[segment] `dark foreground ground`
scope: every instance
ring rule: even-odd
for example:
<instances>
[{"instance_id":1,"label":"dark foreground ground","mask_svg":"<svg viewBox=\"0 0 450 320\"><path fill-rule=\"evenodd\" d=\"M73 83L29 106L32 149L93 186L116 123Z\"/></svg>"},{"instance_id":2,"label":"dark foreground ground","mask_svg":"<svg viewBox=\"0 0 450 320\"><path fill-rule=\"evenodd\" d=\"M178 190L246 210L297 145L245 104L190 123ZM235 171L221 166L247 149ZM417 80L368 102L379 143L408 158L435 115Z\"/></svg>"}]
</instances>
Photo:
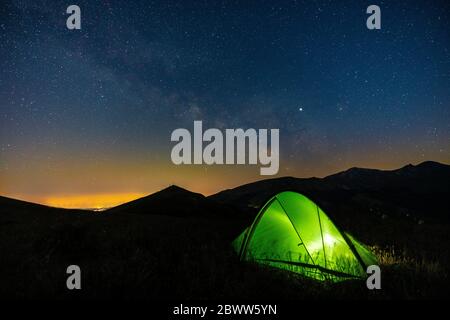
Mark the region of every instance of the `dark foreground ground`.
<instances>
[{"instance_id":1,"label":"dark foreground ground","mask_svg":"<svg viewBox=\"0 0 450 320\"><path fill-rule=\"evenodd\" d=\"M108 298L193 299L235 299L240 298L261 299L336 298L341 299L444 298L448 287L449 237L450 228L446 225L404 223L387 219L366 227L364 221L355 221L354 233L374 247L379 256L382 268L382 291L368 291L363 281L359 281L336 284L321 284L282 272L253 265L240 263L230 247L230 242L245 226L248 219L237 219L196 217L192 218L156 215L80 212L49 209L41 209L39 216L34 212L1 212L0 239L0 297L5 298L51 298L62 299L78 297L100 299ZM66 289L66 267L72 264L80 265L82 272L82 291L71 292Z\"/></svg>"}]
</instances>

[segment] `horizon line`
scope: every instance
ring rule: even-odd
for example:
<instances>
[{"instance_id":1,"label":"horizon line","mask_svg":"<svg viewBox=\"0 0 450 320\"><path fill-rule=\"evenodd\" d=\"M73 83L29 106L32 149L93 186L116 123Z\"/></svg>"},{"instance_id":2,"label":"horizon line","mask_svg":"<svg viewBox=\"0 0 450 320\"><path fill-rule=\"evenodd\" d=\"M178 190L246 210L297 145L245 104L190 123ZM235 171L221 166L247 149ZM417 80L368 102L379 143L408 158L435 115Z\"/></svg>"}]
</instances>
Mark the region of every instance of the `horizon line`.
<instances>
[{"instance_id":1,"label":"horizon line","mask_svg":"<svg viewBox=\"0 0 450 320\"><path fill-rule=\"evenodd\" d=\"M50 199L45 202L38 202L27 200L21 197L4 195L0 195L1 197L17 201L59 209L74 210L82 210L96 212L100 212L152 195L174 186L186 190L186 191L199 194L205 197L209 197L224 191L233 189L255 183L263 181L287 178L302 179L323 179L353 169L363 169L389 172L398 170L410 166L416 167L428 162L435 163L446 166L450 166L450 163L446 163L432 160L426 160L415 164L409 163L394 169L382 169L354 166L322 177L312 176L307 177L287 176L279 176L271 178L253 180L245 183L228 188L209 194L205 194L195 191L183 186L182 184L168 184L164 187L160 189L144 193L143 192L115 193L109 193L105 192L99 193L94 196L86 194L76 194L69 196L61 196L58 198L79 198L96 197L98 198L111 196L126 195L128 196L126 201L120 201L110 206L99 205L83 206L64 206L52 205Z\"/></svg>"}]
</instances>

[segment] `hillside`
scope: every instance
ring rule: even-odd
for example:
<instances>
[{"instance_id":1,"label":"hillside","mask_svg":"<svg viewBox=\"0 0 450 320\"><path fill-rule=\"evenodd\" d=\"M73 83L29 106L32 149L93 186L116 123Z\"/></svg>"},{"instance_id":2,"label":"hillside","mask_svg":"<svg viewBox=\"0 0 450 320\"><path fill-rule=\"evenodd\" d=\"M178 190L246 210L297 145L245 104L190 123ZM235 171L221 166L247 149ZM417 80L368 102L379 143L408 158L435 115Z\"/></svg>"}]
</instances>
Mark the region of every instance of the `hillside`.
<instances>
[{"instance_id":1,"label":"hillside","mask_svg":"<svg viewBox=\"0 0 450 320\"><path fill-rule=\"evenodd\" d=\"M359 215L398 216L406 219L444 221L448 221L450 217L447 200L450 196L450 166L435 162L427 161L415 166L410 165L394 170L387 171L374 169L354 168L322 178L310 178L306 179L290 177L286 177L264 180L248 184L232 189L223 191L209 197L213 200L224 204L237 203L243 208L258 208L272 195L282 191L289 190L295 191L305 194L315 201L328 212L339 215Z\"/></svg>"}]
</instances>

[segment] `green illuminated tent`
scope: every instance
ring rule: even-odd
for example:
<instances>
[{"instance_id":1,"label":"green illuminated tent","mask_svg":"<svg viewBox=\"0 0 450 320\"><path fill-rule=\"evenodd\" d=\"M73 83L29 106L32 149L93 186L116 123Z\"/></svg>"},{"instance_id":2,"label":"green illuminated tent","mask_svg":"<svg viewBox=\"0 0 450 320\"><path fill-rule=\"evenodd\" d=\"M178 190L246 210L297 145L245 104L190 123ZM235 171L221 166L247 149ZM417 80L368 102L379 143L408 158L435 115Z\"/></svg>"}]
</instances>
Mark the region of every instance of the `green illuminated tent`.
<instances>
[{"instance_id":1,"label":"green illuminated tent","mask_svg":"<svg viewBox=\"0 0 450 320\"><path fill-rule=\"evenodd\" d=\"M233 246L240 256L240 260L252 261L291 271L319 280L326 280L337 281L354 278L362 278L366 276L365 270L368 265L376 264L376 258L367 248L347 233L341 232L318 206L306 197L297 193L288 191L279 193L268 201L260 211L252 224L233 242Z\"/></svg>"}]
</instances>

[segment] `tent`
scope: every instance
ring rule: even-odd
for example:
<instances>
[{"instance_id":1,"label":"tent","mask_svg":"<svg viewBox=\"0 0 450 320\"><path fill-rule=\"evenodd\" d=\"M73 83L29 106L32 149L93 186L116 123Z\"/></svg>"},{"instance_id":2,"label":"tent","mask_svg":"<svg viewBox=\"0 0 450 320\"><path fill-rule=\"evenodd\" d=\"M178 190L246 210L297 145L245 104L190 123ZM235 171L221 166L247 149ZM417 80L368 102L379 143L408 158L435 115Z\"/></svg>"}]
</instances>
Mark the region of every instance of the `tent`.
<instances>
[{"instance_id":1,"label":"tent","mask_svg":"<svg viewBox=\"0 0 450 320\"><path fill-rule=\"evenodd\" d=\"M250 227L246 228L242 234L233 242L233 247L239 254L241 260L255 262L290 271L318 280L338 281L355 278L363 278L367 276L366 271L367 266L377 263L375 256L367 248L348 233L341 232L320 208L308 198L296 192L286 191L278 194L273 197L263 206Z\"/></svg>"}]
</instances>

